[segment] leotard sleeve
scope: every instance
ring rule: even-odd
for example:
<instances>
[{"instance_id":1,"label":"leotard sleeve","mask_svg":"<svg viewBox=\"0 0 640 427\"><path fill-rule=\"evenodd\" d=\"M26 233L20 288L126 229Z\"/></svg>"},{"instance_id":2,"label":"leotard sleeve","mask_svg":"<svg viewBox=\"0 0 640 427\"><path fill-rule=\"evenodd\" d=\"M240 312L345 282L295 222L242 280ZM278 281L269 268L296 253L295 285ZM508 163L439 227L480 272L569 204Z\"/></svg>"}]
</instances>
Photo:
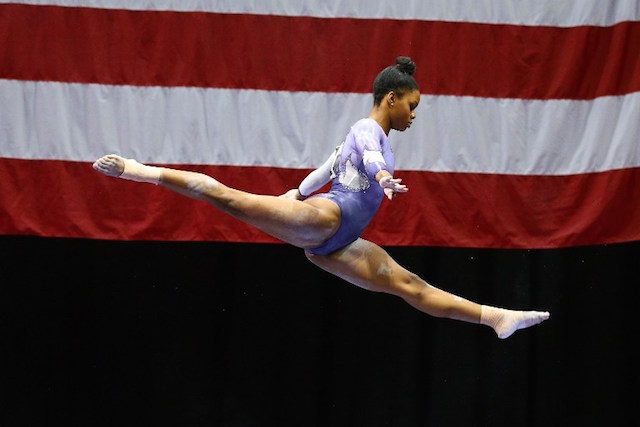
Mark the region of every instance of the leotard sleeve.
<instances>
[{"instance_id":1,"label":"leotard sleeve","mask_svg":"<svg viewBox=\"0 0 640 427\"><path fill-rule=\"evenodd\" d=\"M361 151L363 164L368 175L375 176L381 170L389 170L383 156L381 143L387 138L381 128L374 121L362 121L357 128L354 135L356 141L356 145Z\"/></svg>"},{"instance_id":2,"label":"leotard sleeve","mask_svg":"<svg viewBox=\"0 0 640 427\"><path fill-rule=\"evenodd\" d=\"M336 163L340 147L337 147L325 162L321 166L310 173L305 177L299 186L298 190L302 196L307 197L329 182L334 176L334 166Z\"/></svg>"}]
</instances>

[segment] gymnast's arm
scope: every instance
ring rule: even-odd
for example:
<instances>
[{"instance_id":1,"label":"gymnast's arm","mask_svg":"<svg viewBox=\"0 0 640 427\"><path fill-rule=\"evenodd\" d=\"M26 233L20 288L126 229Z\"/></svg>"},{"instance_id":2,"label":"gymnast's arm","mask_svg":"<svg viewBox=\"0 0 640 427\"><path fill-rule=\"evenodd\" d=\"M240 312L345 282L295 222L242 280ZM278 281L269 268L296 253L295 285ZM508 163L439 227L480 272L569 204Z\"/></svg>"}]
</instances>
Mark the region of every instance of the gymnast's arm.
<instances>
[{"instance_id":1,"label":"gymnast's arm","mask_svg":"<svg viewBox=\"0 0 640 427\"><path fill-rule=\"evenodd\" d=\"M282 197L303 200L329 182L332 178L332 170L339 150L335 149L326 161L318 168L309 173L300 184L298 188L289 190L280 197Z\"/></svg>"},{"instance_id":2,"label":"gymnast's arm","mask_svg":"<svg viewBox=\"0 0 640 427\"><path fill-rule=\"evenodd\" d=\"M403 193L408 191L407 186L401 183L402 179L394 178L387 168L382 152L374 148L372 149L367 149L365 144L363 151L363 161L368 174L373 175L380 186L383 190L387 198L391 200L399 193ZM375 142L369 145L375 147Z\"/></svg>"}]
</instances>

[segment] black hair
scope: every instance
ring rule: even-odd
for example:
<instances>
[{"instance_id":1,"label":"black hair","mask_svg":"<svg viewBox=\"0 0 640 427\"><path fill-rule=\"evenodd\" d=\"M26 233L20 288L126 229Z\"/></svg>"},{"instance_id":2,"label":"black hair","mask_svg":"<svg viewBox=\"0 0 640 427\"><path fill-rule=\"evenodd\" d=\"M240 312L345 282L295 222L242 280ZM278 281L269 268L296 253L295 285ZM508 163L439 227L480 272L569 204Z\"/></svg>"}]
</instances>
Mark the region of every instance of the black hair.
<instances>
[{"instance_id":1,"label":"black hair","mask_svg":"<svg viewBox=\"0 0 640 427\"><path fill-rule=\"evenodd\" d=\"M418 84L413 76L416 69L416 65L410 57L404 56L398 56L396 59L396 64L387 67L378 74L374 81L373 87L374 105L379 105L386 94L393 90L397 92L399 97L408 91L419 90Z\"/></svg>"}]
</instances>

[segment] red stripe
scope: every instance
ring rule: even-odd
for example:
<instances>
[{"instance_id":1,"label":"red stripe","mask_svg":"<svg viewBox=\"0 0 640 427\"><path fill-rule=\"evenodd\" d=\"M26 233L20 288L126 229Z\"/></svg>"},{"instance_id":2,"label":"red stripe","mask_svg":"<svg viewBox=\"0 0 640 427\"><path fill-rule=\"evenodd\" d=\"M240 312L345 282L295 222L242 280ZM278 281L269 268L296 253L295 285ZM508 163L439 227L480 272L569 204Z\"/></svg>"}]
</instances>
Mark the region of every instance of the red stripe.
<instances>
[{"instance_id":1,"label":"red stripe","mask_svg":"<svg viewBox=\"0 0 640 427\"><path fill-rule=\"evenodd\" d=\"M611 243L640 240L640 167L592 174L564 176L527 176L401 171L397 173L411 190L392 202L385 201L378 215L364 236L383 245L409 245L510 248L546 248ZM109 239L230 241L235 242L276 242L273 238L218 211L203 202L194 201L161 188L101 176L92 169L90 164L77 162L0 159L0 180L4 183L0 196L0 234L8 234ZM190 169L205 172L239 189L268 194L280 194L286 190L281 183L289 183L293 188L308 171L291 169L190 166Z\"/></svg>"},{"instance_id":2,"label":"red stripe","mask_svg":"<svg viewBox=\"0 0 640 427\"><path fill-rule=\"evenodd\" d=\"M370 226L372 239L394 245L412 245L507 248L550 248L634 241L640 239L640 178L640 167L597 173L561 176L536 176L404 171L396 173L410 189L406 201L389 203ZM389 230L389 225L395 222L394 218L402 218L395 230Z\"/></svg>"},{"instance_id":3,"label":"red stripe","mask_svg":"<svg viewBox=\"0 0 640 427\"><path fill-rule=\"evenodd\" d=\"M640 22L625 22L609 27L586 26L569 28L423 21L293 17L195 12L162 12L5 4L0 6L0 78L108 84L250 88L275 90L369 93L376 73L400 54L412 55L418 65L417 77L423 93L513 98L556 99L591 99L598 96L625 94L640 90Z\"/></svg>"}]
</instances>

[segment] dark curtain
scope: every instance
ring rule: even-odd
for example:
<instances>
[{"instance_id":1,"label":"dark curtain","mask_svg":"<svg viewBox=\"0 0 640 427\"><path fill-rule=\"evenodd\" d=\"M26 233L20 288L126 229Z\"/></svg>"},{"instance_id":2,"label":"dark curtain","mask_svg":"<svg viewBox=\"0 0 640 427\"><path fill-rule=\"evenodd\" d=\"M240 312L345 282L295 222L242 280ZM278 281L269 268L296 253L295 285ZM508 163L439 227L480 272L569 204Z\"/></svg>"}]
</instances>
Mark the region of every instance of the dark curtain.
<instances>
[{"instance_id":1,"label":"dark curtain","mask_svg":"<svg viewBox=\"0 0 640 427\"><path fill-rule=\"evenodd\" d=\"M2 330L2 426L121 426L128 425L223 426L293 425L298 426L511 426L628 425L634 422L637 398L636 305L640 255L640 242L553 250L507 250L404 247L386 248L400 263L434 285L477 302L509 307L550 310L552 317L544 323L500 341L490 328L426 316L396 297L365 291L334 277L309 263L301 250L286 245L177 242L129 242L2 236L0 242L3 255L0 295L0 323Z\"/></svg>"}]
</instances>

